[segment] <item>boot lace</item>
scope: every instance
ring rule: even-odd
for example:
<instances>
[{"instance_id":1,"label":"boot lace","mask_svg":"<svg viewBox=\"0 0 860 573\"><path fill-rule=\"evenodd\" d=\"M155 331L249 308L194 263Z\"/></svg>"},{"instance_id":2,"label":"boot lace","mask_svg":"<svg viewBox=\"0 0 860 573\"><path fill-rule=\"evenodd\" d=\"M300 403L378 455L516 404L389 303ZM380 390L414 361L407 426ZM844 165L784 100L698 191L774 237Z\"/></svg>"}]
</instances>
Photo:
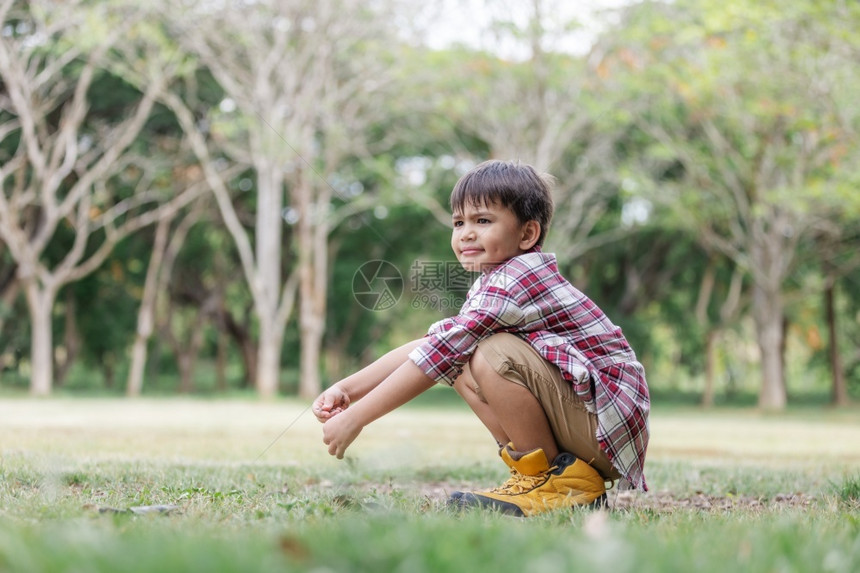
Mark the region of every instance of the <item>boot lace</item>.
<instances>
[{"instance_id":1,"label":"boot lace","mask_svg":"<svg viewBox=\"0 0 860 573\"><path fill-rule=\"evenodd\" d=\"M535 475L526 475L519 472L511 467L511 477L503 484L491 490L491 493L512 495L525 493L534 489L545 482L547 474L558 467L554 466L545 471Z\"/></svg>"}]
</instances>

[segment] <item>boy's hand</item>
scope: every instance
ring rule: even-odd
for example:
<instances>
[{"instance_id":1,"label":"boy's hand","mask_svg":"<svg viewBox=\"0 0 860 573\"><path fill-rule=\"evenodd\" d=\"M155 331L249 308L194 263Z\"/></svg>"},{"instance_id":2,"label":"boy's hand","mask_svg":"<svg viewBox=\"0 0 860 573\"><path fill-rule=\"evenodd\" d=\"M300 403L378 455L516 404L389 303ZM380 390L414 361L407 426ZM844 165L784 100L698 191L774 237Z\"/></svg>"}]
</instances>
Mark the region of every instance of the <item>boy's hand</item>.
<instances>
[{"instance_id":1,"label":"boy's hand","mask_svg":"<svg viewBox=\"0 0 860 573\"><path fill-rule=\"evenodd\" d=\"M312 408L314 414L320 422L325 422L348 408L350 400L348 395L335 385L323 392L314 402Z\"/></svg>"},{"instance_id":2,"label":"boy's hand","mask_svg":"<svg viewBox=\"0 0 860 573\"><path fill-rule=\"evenodd\" d=\"M335 456L339 459L342 459L347 448L356 438L360 433L364 426L354 422L354 411L350 411L349 413L331 418L324 423L323 430L323 441L328 447L329 454Z\"/></svg>"}]
</instances>

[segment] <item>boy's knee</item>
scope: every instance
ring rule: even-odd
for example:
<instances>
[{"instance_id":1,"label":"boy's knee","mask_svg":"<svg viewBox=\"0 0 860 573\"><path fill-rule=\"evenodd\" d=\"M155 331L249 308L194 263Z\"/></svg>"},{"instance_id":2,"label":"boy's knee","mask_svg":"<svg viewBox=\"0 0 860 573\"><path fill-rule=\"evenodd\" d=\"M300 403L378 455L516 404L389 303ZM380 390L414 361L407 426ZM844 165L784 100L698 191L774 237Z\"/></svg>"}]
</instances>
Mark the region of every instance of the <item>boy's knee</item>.
<instances>
[{"instance_id":1,"label":"boy's knee","mask_svg":"<svg viewBox=\"0 0 860 573\"><path fill-rule=\"evenodd\" d=\"M479 385L482 380L487 378L488 374L495 374L495 372L481 350L480 344L475 350L468 362L468 367L475 382Z\"/></svg>"},{"instance_id":2,"label":"boy's knee","mask_svg":"<svg viewBox=\"0 0 860 573\"><path fill-rule=\"evenodd\" d=\"M471 371L477 393L483 393L482 389L491 392L497 387L507 388L510 383L528 389L523 373L515 364L519 363L518 357L515 351L528 344L515 336L507 333L500 333L483 340L476 348L468 363L469 370Z\"/></svg>"},{"instance_id":3,"label":"boy's knee","mask_svg":"<svg viewBox=\"0 0 860 573\"><path fill-rule=\"evenodd\" d=\"M466 398L469 393L475 394L475 382L471 372L471 370L468 361L464 366L461 374L454 381L453 387L457 393Z\"/></svg>"},{"instance_id":4,"label":"boy's knee","mask_svg":"<svg viewBox=\"0 0 860 573\"><path fill-rule=\"evenodd\" d=\"M515 381L500 373L491 358L497 357L511 340L518 340L512 335L505 333L494 335L480 342L463 368L463 372L455 381L454 387L460 395L467 398L471 396L477 395L481 401L485 401L483 388L497 384L507 384ZM508 374L515 374L513 371Z\"/></svg>"},{"instance_id":5,"label":"boy's knee","mask_svg":"<svg viewBox=\"0 0 860 573\"><path fill-rule=\"evenodd\" d=\"M488 360L486 355L479 346L475 351L469 361L468 366L472 380L471 384L477 394L485 401L484 394L484 390L489 388L489 392L495 386L501 383L506 385L509 381L497 372L492 363Z\"/></svg>"},{"instance_id":6,"label":"boy's knee","mask_svg":"<svg viewBox=\"0 0 860 573\"><path fill-rule=\"evenodd\" d=\"M456 392L469 403L480 402L487 403L482 392L481 387L473 372L472 363L474 356L463 366L463 372L456 379L453 386Z\"/></svg>"}]
</instances>

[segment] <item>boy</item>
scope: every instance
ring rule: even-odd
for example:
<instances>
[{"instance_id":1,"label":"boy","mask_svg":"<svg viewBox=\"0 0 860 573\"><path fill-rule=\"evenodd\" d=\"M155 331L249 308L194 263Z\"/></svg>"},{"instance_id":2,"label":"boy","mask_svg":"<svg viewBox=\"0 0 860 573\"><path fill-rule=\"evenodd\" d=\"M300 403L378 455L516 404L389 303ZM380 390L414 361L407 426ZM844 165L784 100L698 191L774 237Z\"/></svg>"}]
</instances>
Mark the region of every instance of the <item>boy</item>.
<instances>
[{"instance_id":1,"label":"boy","mask_svg":"<svg viewBox=\"0 0 860 573\"><path fill-rule=\"evenodd\" d=\"M623 335L592 302L559 274L554 256L540 251L554 210L548 176L540 176L530 165L488 160L460 178L451 195L453 218L452 248L464 269L480 273L458 315L433 324L426 336L394 350L323 392L313 404L313 412L323 424L323 437L330 453L339 459L364 426L442 381L454 387L497 441L503 461L510 467L511 477L499 487L487 491L455 492L449 500L456 505L490 507L516 516L528 516L557 508L605 504L605 481L625 478L632 486L646 489L643 468L648 439L649 394L643 369Z\"/></svg>"}]
</instances>

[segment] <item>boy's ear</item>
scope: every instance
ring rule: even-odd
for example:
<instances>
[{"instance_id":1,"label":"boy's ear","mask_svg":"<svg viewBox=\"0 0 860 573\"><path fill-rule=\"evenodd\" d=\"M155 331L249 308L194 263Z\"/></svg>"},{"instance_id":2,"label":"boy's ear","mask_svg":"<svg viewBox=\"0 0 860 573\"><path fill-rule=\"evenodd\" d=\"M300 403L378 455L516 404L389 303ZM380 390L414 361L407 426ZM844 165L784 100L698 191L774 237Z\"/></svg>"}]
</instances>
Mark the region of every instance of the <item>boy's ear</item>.
<instances>
[{"instance_id":1,"label":"boy's ear","mask_svg":"<svg viewBox=\"0 0 860 573\"><path fill-rule=\"evenodd\" d=\"M522 251L527 251L533 247L537 242L540 236L541 228L539 223L533 219L525 223L522 227L522 233L519 246Z\"/></svg>"}]
</instances>

